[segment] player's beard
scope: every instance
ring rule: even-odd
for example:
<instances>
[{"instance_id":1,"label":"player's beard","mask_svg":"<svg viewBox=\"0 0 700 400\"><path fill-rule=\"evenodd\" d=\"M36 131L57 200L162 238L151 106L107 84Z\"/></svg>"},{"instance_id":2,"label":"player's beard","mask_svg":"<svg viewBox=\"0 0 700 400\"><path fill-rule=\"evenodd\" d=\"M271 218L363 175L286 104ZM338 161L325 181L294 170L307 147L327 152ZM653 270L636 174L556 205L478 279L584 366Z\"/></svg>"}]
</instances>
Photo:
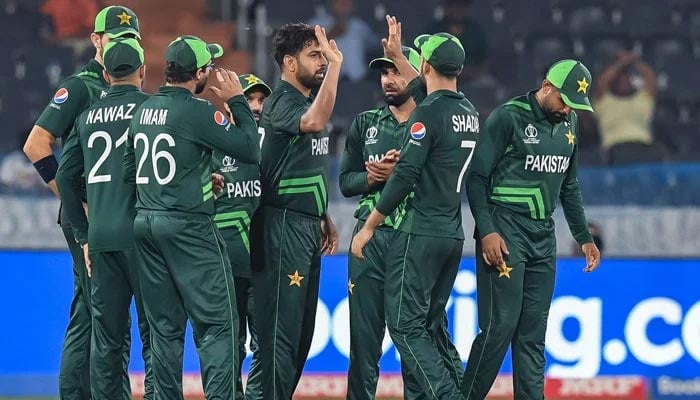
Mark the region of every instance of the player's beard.
<instances>
[{"instance_id":1,"label":"player's beard","mask_svg":"<svg viewBox=\"0 0 700 400\"><path fill-rule=\"evenodd\" d=\"M254 116L255 121L259 124L261 116L261 112L256 110L252 110L252 112Z\"/></svg>"},{"instance_id":2,"label":"player's beard","mask_svg":"<svg viewBox=\"0 0 700 400\"><path fill-rule=\"evenodd\" d=\"M567 119L567 114L560 112L554 111L550 109L547 107L544 108L545 115L549 122L553 124L557 124L562 122Z\"/></svg>"},{"instance_id":3,"label":"player's beard","mask_svg":"<svg viewBox=\"0 0 700 400\"><path fill-rule=\"evenodd\" d=\"M404 90L391 95L384 94L384 98L386 103L391 106L399 107L405 103L411 97L407 90Z\"/></svg>"},{"instance_id":4,"label":"player's beard","mask_svg":"<svg viewBox=\"0 0 700 400\"><path fill-rule=\"evenodd\" d=\"M209 78L205 75L201 80L196 83L195 90L195 94L199 94L203 92L206 86L208 79Z\"/></svg>"},{"instance_id":5,"label":"player's beard","mask_svg":"<svg viewBox=\"0 0 700 400\"><path fill-rule=\"evenodd\" d=\"M296 75L296 79L305 87L309 89L316 89L320 87L323 81L323 77L325 76L325 68L319 70L314 73L312 73L307 69L303 66L300 65L300 67L297 71ZM321 72L324 74L319 77L318 73Z\"/></svg>"}]
</instances>

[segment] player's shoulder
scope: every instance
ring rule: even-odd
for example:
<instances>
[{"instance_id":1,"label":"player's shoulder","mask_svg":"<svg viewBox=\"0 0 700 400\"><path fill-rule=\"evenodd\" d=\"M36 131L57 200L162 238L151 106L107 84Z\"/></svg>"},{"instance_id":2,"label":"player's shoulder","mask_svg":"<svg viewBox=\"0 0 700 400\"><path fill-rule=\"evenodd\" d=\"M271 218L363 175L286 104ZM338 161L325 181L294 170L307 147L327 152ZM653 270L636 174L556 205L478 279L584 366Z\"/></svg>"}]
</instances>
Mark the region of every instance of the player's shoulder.
<instances>
[{"instance_id":1,"label":"player's shoulder","mask_svg":"<svg viewBox=\"0 0 700 400\"><path fill-rule=\"evenodd\" d=\"M532 113L532 107L530 103L527 95L522 95L513 98L507 101L503 104L495 109L494 112L498 112L500 114L506 114L527 115Z\"/></svg>"},{"instance_id":2,"label":"player's shoulder","mask_svg":"<svg viewBox=\"0 0 700 400\"><path fill-rule=\"evenodd\" d=\"M364 124L373 122L378 120L382 113L385 108L381 107L361 112L354 119L356 123Z\"/></svg>"},{"instance_id":3,"label":"player's shoulder","mask_svg":"<svg viewBox=\"0 0 700 400\"><path fill-rule=\"evenodd\" d=\"M66 78L59 83L58 88L54 94L52 101L57 104L61 104L67 101L72 100L89 95L87 84L80 78L76 75L73 75Z\"/></svg>"}]
</instances>

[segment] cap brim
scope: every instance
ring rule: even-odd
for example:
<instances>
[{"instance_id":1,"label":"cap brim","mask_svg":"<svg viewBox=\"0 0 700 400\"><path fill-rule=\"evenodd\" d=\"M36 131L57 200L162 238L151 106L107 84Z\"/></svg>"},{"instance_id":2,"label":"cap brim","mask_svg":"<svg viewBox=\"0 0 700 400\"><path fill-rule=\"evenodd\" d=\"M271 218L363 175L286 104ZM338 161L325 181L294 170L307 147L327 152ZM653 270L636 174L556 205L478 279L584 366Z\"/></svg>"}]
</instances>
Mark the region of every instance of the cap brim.
<instances>
[{"instance_id":1,"label":"cap brim","mask_svg":"<svg viewBox=\"0 0 700 400\"><path fill-rule=\"evenodd\" d=\"M395 63L390 59L385 57L379 57L381 58L376 58L370 61L369 66L370 69L379 69L383 68L384 64L388 64L395 67Z\"/></svg>"},{"instance_id":2,"label":"cap brim","mask_svg":"<svg viewBox=\"0 0 700 400\"><path fill-rule=\"evenodd\" d=\"M561 97L564 103L571 108L576 110L580 110L594 112L589 100L588 97L584 97L576 96L578 101L572 101L569 96L568 96L562 92L560 92Z\"/></svg>"},{"instance_id":3,"label":"cap brim","mask_svg":"<svg viewBox=\"0 0 700 400\"><path fill-rule=\"evenodd\" d=\"M219 58L224 55L224 50L222 46L219 44L207 44L207 48L213 59L214 58Z\"/></svg>"},{"instance_id":4,"label":"cap brim","mask_svg":"<svg viewBox=\"0 0 700 400\"><path fill-rule=\"evenodd\" d=\"M246 94L256 88L260 88L265 93L265 97L270 95L272 91L270 87L264 83L260 82L256 83L255 83L243 88L243 92Z\"/></svg>"},{"instance_id":5,"label":"cap brim","mask_svg":"<svg viewBox=\"0 0 700 400\"><path fill-rule=\"evenodd\" d=\"M123 29L115 30L104 32L110 39L117 38L124 36L128 34L134 35L137 39L141 40L140 34L136 29L130 28L125 28Z\"/></svg>"}]
</instances>

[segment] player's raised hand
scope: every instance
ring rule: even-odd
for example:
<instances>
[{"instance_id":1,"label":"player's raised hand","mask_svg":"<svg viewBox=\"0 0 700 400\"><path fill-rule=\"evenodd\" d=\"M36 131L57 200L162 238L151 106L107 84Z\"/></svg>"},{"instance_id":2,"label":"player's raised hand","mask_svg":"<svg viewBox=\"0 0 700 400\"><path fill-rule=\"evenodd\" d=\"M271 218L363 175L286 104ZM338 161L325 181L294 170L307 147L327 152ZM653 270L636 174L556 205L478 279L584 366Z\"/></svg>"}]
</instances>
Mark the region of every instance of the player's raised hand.
<instances>
[{"instance_id":1,"label":"player's raised hand","mask_svg":"<svg viewBox=\"0 0 700 400\"><path fill-rule=\"evenodd\" d=\"M584 268L584 272L593 272L599 267L600 263L600 251L594 243L586 243L582 245L582 250L586 258L586 267Z\"/></svg>"},{"instance_id":2,"label":"player's raised hand","mask_svg":"<svg viewBox=\"0 0 700 400\"><path fill-rule=\"evenodd\" d=\"M351 252L353 256L359 259L364 259L363 250L366 245L373 236L374 230L370 230L365 226L353 237L351 245Z\"/></svg>"},{"instance_id":3,"label":"player's raised hand","mask_svg":"<svg viewBox=\"0 0 700 400\"><path fill-rule=\"evenodd\" d=\"M217 173L212 173L211 176L212 185L213 193L216 195L220 194L223 190L225 185L224 176L221 175Z\"/></svg>"},{"instance_id":4,"label":"player's raised hand","mask_svg":"<svg viewBox=\"0 0 700 400\"><path fill-rule=\"evenodd\" d=\"M382 44L384 51L386 57L392 60L402 56L401 31L401 23L397 21L395 16L386 15L386 19L388 27L388 37L382 39Z\"/></svg>"},{"instance_id":5,"label":"player's raised hand","mask_svg":"<svg viewBox=\"0 0 700 400\"><path fill-rule=\"evenodd\" d=\"M504 261L503 254L509 254L506 244L502 237L497 232L493 232L485 236L481 239L482 251L482 256L487 263L493 267L498 267L502 265Z\"/></svg>"},{"instance_id":6,"label":"player's raised hand","mask_svg":"<svg viewBox=\"0 0 700 400\"><path fill-rule=\"evenodd\" d=\"M224 102L233 97L239 95L243 95L243 90L237 75L235 72L225 69L216 69L215 73L219 86L220 87L210 86L211 91Z\"/></svg>"},{"instance_id":7,"label":"player's raised hand","mask_svg":"<svg viewBox=\"0 0 700 400\"><path fill-rule=\"evenodd\" d=\"M315 32L316 38L321 48L322 53L325 56L329 63L334 63L338 64L342 63L343 59L343 55L339 49L334 39L328 40L325 29L319 25L315 25Z\"/></svg>"}]
</instances>

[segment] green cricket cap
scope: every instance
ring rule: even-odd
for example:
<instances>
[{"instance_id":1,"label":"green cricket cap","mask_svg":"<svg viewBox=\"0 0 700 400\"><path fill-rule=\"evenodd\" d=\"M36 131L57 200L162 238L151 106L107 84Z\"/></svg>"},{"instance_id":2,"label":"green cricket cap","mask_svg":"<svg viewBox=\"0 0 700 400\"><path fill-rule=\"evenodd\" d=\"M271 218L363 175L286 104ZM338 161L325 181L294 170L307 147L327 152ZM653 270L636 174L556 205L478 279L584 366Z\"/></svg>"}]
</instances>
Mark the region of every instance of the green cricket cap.
<instances>
[{"instance_id":1,"label":"green cricket cap","mask_svg":"<svg viewBox=\"0 0 700 400\"><path fill-rule=\"evenodd\" d=\"M137 15L129 8L122 6L109 6L101 10L95 18L94 33L105 33L110 39L120 37L127 34L131 34L140 39L139 25Z\"/></svg>"},{"instance_id":2,"label":"green cricket cap","mask_svg":"<svg viewBox=\"0 0 700 400\"><path fill-rule=\"evenodd\" d=\"M179 65L183 71L194 71L205 66L214 58L218 58L222 56L224 52L223 47L218 44L208 44L198 37L189 35L180 36L170 43L166 51L166 61L169 63L173 62Z\"/></svg>"},{"instance_id":3,"label":"green cricket cap","mask_svg":"<svg viewBox=\"0 0 700 400\"><path fill-rule=\"evenodd\" d=\"M239 76L239 80L243 89L244 93L246 94L253 89L257 89L262 90L265 96L269 96L272 91L270 87L259 77L253 74L243 74Z\"/></svg>"},{"instance_id":4,"label":"green cricket cap","mask_svg":"<svg viewBox=\"0 0 700 400\"><path fill-rule=\"evenodd\" d=\"M447 76L457 76L461 71L466 58L466 54L463 46L458 38L448 33L442 32L434 34L424 34L419 36L414 40L414 44L420 52L421 57L440 73Z\"/></svg>"},{"instance_id":5,"label":"green cricket cap","mask_svg":"<svg viewBox=\"0 0 700 400\"><path fill-rule=\"evenodd\" d=\"M406 46L402 46L402 51L403 55L407 58L410 64L416 71L420 71L420 56L418 52L414 49L410 47ZM383 67L383 65L387 63L394 66L394 62L390 59L386 57L380 57L372 60L369 64L369 69L379 69Z\"/></svg>"},{"instance_id":6,"label":"green cricket cap","mask_svg":"<svg viewBox=\"0 0 700 400\"><path fill-rule=\"evenodd\" d=\"M108 43L105 47L103 57L105 70L110 75L117 78L126 76L131 74L144 64L144 51L137 40L133 38L118 38Z\"/></svg>"},{"instance_id":7,"label":"green cricket cap","mask_svg":"<svg viewBox=\"0 0 700 400\"><path fill-rule=\"evenodd\" d=\"M594 111L588 97L591 88L592 78L590 72L586 66L579 61L570 59L566 59L557 62L550 67L547 73L546 78L552 85L558 89L564 103L573 109L579 110Z\"/></svg>"}]
</instances>

